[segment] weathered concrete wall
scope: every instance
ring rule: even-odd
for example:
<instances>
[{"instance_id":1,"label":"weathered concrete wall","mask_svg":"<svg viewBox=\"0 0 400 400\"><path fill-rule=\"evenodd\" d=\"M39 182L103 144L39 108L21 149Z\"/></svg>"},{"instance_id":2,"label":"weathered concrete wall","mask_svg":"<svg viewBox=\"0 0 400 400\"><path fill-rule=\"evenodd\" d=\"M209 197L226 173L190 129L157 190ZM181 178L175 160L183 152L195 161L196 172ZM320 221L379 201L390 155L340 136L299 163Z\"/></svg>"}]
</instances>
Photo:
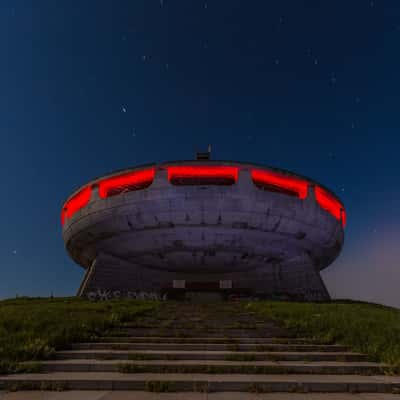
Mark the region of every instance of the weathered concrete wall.
<instances>
[{"instance_id":1,"label":"weathered concrete wall","mask_svg":"<svg viewBox=\"0 0 400 400\"><path fill-rule=\"evenodd\" d=\"M262 266L247 273L240 272L195 274L186 272L171 272L145 268L129 263L106 254L100 254L88 272L88 280L84 280L78 294L85 297L102 299L116 297L130 297L161 298L163 293L173 288L173 280L184 280L187 287L196 282L208 282L217 284L221 281L230 281L234 290L241 289L249 289L252 295L264 295L283 294L306 300L328 300L329 295L318 273L306 258L294 260L285 266L277 265L267 267Z\"/></svg>"}]
</instances>

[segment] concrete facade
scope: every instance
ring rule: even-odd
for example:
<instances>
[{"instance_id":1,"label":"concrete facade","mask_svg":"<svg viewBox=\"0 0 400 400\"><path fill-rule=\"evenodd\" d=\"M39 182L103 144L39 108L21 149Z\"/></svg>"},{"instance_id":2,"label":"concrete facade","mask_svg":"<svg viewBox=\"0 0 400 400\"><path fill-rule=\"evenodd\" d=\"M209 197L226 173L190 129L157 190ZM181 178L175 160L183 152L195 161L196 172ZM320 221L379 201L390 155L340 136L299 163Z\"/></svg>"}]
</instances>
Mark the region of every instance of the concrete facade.
<instances>
[{"instance_id":1,"label":"concrete facade","mask_svg":"<svg viewBox=\"0 0 400 400\"><path fill-rule=\"evenodd\" d=\"M329 265L340 253L344 238L343 223L317 204L314 191L315 182L307 178L309 184L307 197L302 199L282 193L260 189L252 182L251 171L254 167L277 171L271 168L245 163L206 160L174 162L145 166L155 168L155 179L149 187L101 199L98 192L98 183L103 177L88 183L93 188L89 203L64 221L63 238L68 252L75 261L87 270L78 294L83 296L108 297L154 293L162 295L165 291L185 291L196 290L245 293L270 296L279 295L308 300L328 300L329 295L318 272ZM167 178L167 167L173 165L226 165L239 167L238 179L234 185L174 185ZM143 166L109 175L105 178L126 172L141 170ZM285 175L298 177L285 171Z\"/></svg>"}]
</instances>

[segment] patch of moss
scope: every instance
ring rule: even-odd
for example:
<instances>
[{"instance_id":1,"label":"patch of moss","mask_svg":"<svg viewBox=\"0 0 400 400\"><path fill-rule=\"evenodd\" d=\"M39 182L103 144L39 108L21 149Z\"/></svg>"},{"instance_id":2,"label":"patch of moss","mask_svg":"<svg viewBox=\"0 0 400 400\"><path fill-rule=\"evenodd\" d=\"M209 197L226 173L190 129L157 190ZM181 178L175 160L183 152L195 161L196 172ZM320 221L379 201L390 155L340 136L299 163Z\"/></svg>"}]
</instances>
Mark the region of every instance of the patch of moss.
<instances>
[{"instance_id":1,"label":"patch of moss","mask_svg":"<svg viewBox=\"0 0 400 400\"><path fill-rule=\"evenodd\" d=\"M158 393L165 392L174 392L176 391L175 386L175 382L171 381L147 381L146 384L146 390L150 392L154 392Z\"/></svg>"}]
</instances>

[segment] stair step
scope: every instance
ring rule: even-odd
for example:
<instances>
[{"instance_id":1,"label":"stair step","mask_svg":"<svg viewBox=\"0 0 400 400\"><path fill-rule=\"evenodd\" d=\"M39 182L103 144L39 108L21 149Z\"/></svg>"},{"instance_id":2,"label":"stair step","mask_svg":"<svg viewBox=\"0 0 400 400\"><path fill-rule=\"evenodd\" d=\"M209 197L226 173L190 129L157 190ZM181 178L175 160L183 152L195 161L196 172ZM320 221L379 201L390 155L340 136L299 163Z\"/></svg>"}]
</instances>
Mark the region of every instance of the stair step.
<instances>
[{"instance_id":1,"label":"stair step","mask_svg":"<svg viewBox=\"0 0 400 400\"><path fill-rule=\"evenodd\" d=\"M193 321L181 322L186 318L182 317L179 320L160 323L160 321L143 321L127 322L122 324L120 328L137 328L156 329L163 328L186 329L194 329L217 330L246 329L244 330L263 329L284 330L275 324L267 321L236 321L229 321L227 324L220 320L211 321L208 319L204 319Z\"/></svg>"},{"instance_id":2,"label":"stair step","mask_svg":"<svg viewBox=\"0 0 400 400\"><path fill-rule=\"evenodd\" d=\"M145 359L194 360L246 360L250 361L255 360L293 361L368 361L367 356L363 354L350 352L252 352L212 351L190 351L144 350L140 351L126 350L122 351L112 350L63 350L56 353L56 359L111 359L126 360L130 359L141 360Z\"/></svg>"},{"instance_id":3,"label":"stair step","mask_svg":"<svg viewBox=\"0 0 400 400\"><path fill-rule=\"evenodd\" d=\"M157 323L153 325L141 324L121 325L118 329L136 329L159 330L163 330L167 329L190 331L205 331L203 332L211 331L209 332L215 331L217 332L224 331L228 333L234 330L242 330L247 332L251 332L257 330L265 330L267 331L272 329L278 332L287 332L281 328L275 327L271 328L271 325L267 324L250 324L238 326L224 326L221 324L216 323L214 326L207 325L201 322L198 322L195 327L190 324L175 324L161 325Z\"/></svg>"},{"instance_id":4,"label":"stair step","mask_svg":"<svg viewBox=\"0 0 400 400\"><path fill-rule=\"evenodd\" d=\"M279 328L257 329L231 329L227 330L221 329L176 329L175 327L162 329L162 328L153 329L145 328L129 328L125 327L117 330L111 330L108 334L112 336L133 336L174 337L196 337L202 335L210 337L218 337L223 338L228 336L231 337L288 337L295 337L295 333L291 336L287 331Z\"/></svg>"},{"instance_id":5,"label":"stair step","mask_svg":"<svg viewBox=\"0 0 400 400\"><path fill-rule=\"evenodd\" d=\"M213 373L224 374L228 373L273 374L356 374L365 375L380 374L384 372L386 366L382 364L370 362L295 362L282 361L280 362L272 361L241 361L205 360L201 361L195 360L182 360L178 361L168 360L161 361L153 360L142 360L138 361L126 360L86 360L69 360L47 361L40 362L43 368L43 372L92 372L96 371L101 372L152 373Z\"/></svg>"},{"instance_id":6,"label":"stair step","mask_svg":"<svg viewBox=\"0 0 400 400\"><path fill-rule=\"evenodd\" d=\"M228 344L237 343L273 344L320 344L317 339L297 338L276 338L268 337L266 338L258 337L188 337L184 338L160 336L159 337L143 336L136 337L132 336L105 336L97 338L95 342L114 343L181 343L204 343L208 344L215 343L224 343Z\"/></svg>"},{"instance_id":7,"label":"stair step","mask_svg":"<svg viewBox=\"0 0 400 400\"><path fill-rule=\"evenodd\" d=\"M400 377L380 375L369 376L349 375L307 375L303 374L281 375L227 374L223 375L205 374L159 374L151 373L127 374L112 372L56 372L45 374L25 374L4 376L0 377L0 389L19 389L76 390L137 390L160 391L223 391L286 392L365 392L384 393L400 391Z\"/></svg>"},{"instance_id":8,"label":"stair step","mask_svg":"<svg viewBox=\"0 0 400 400\"><path fill-rule=\"evenodd\" d=\"M197 351L201 350L210 351L258 351L262 352L271 351L283 351L310 352L314 351L323 352L344 352L348 350L348 346L334 345L297 344L256 344L252 343L240 344L234 343L230 344L212 343L207 344L201 343L119 343L112 343L92 342L90 343L74 343L68 346L68 349L75 350L90 350L94 349L105 350L144 350L148 349L155 350L178 350Z\"/></svg>"},{"instance_id":9,"label":"stair step","mask_svg":"<svg viewBox=\"0 0 400 400\"><path fill-rule=\"evenodd\" d=\"M399 400L398 395L386 393L370 393L359 395L350 393L280 393L276 392L268 393L236 392L229 391L209 393L196 392L190 391L170 393L149 392L142 390L138 390L134 392L121 390L113 392L111 391L88 391L70 390L64 393L53 392L44 394L43 391L34 391L30 390L4 394L3 400L31 400L35 399L42 400L59 400L63 399L86 400L176 400L268 400Z\"/></svg>"}]
</instances>

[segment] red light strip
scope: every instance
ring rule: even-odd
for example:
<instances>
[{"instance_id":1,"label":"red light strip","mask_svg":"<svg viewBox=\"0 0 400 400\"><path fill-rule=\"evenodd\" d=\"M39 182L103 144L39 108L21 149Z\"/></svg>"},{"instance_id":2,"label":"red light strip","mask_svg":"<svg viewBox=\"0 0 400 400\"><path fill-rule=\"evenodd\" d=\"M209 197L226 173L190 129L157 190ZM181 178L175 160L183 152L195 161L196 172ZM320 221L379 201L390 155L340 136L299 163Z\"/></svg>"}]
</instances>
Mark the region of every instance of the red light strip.
<instances>
[{"instance_id":1,"label":"red light strip","mask_svg":"<svg viewBox=\"0 0 400 400\"><path fill-rule=\"evenodd\" d=\"M168 175L168 179L170 182L175 180L184 179L200 179L232 180L236 182L238 178L238 167L222 166L171 166L167 167Z\"/></svg>"},{"instance_id":2,"label":"red light strip","mask_svg":"<svg viewBox=\"0 0 400 400\"><path fill-rule=\"evenodd\" d=\"M142 189L146 187L150 186L154 179L155 173L155 168L150 169L142 170L123 174L105 179L99 182L99 195L101 198L105 198L125 192L132 190Z\"/></svg>"},{"instance_id":3,"label":"red light strip","mask_svg":"<svg viewBox=\"0 0 400 400\"><path fill-rule=\"evenodd\" d=\"M89 203L91 196L91 187L87 186L80 191L65 203L61 213L61 218L62 226L65 222L65 218L70 218L79 210L84 207Z\"/></svg>"},{"instance_id":4,"label":"red light strip","mask_svg":"<svg viewBox=\"0 0 400 400\"><path fill-rule=\"evenodd\" d=\"M346 214L343 206L338 200L325 190L317 185L315 188L315 196L316 200L322 209L326 210L334 216L337 220L341 221L344 228L346 224Z\"/></svg>"},{"instance_id":5,"label":"red light strip","mask_svg":"<svg viewBox=\"0 0 400 400\"><path fill-rule=\"evenodd\" d=\"M308 185L308 181L300 179L265 170L253 169L251 172L251 176L254 183L269 186L278 190L292 192L301 199L305 199L307 197Z\"/></svg>"}]
</instances>

